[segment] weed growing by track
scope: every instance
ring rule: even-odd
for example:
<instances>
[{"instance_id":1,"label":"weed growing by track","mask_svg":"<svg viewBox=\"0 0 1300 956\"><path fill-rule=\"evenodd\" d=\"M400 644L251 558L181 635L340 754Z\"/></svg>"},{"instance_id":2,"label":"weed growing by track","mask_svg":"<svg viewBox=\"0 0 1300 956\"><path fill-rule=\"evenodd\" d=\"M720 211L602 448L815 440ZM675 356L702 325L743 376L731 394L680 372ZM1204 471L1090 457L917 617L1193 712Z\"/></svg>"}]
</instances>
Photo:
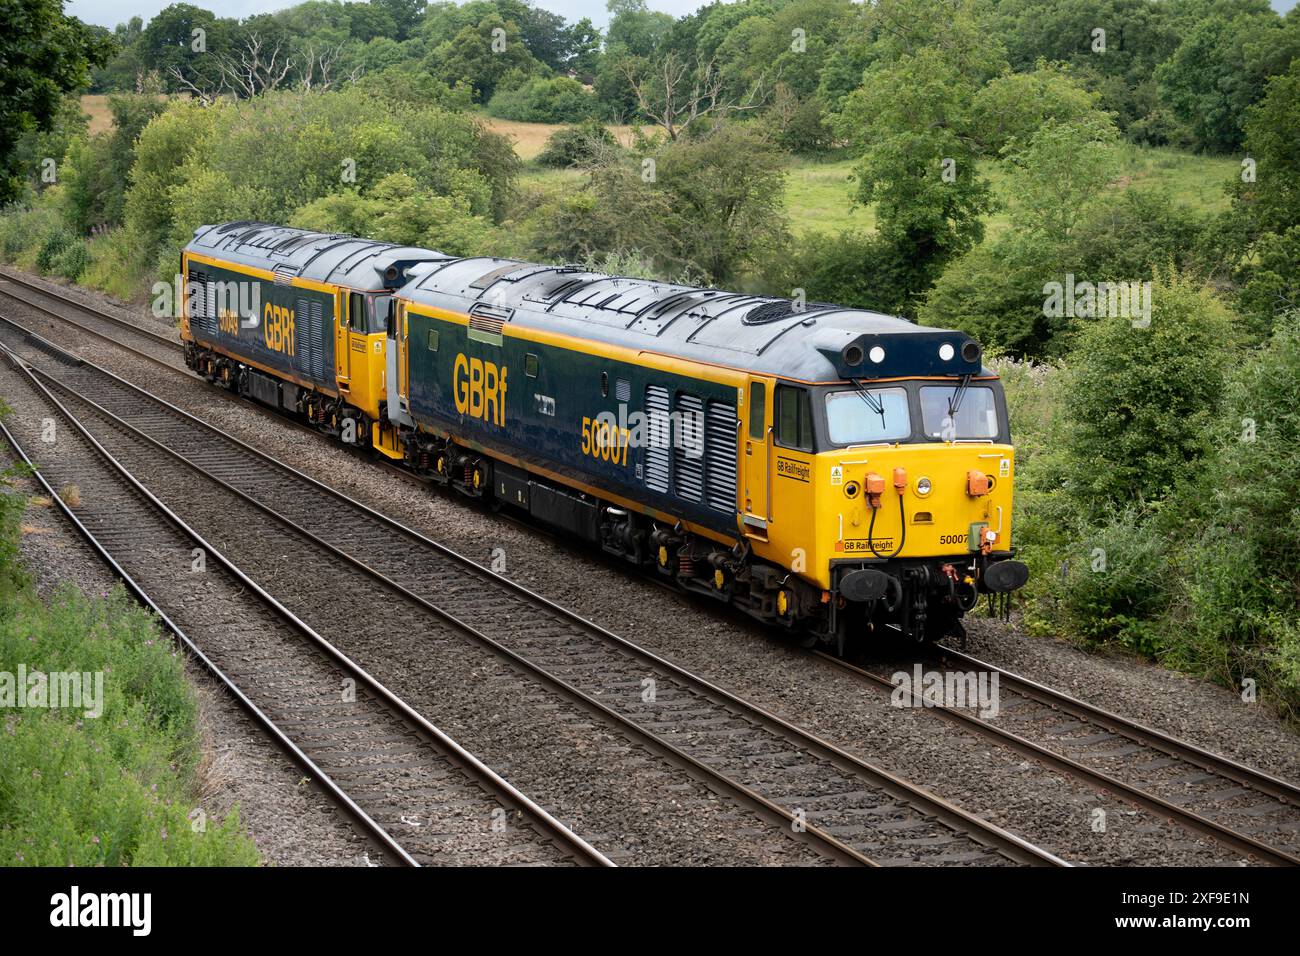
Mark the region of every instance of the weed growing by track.
<instances>
[{"instance_id":1,"label":"weed growing by track","mask_svg":"<svg viewBox=\"0 0 1300 956\"><path fill-rule=\"evenodd\" d=\"M257 849L241 829L237 809L219 821L205 814L197 801L201 752L197 702L173 642L162 633L155 619L131 600L119 585L110 593L91 598L67 585L47 602L37 597L17 559L23 499L6 479L0 497L0 865L256 865Z\"/></svg>"}]
</instances>

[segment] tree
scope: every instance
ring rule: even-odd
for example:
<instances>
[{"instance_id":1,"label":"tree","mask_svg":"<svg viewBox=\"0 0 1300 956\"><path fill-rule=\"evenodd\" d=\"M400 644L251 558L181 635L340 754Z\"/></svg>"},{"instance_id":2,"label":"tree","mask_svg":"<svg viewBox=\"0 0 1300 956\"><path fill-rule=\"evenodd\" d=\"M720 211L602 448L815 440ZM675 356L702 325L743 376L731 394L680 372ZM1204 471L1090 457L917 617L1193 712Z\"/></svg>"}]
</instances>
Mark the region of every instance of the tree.
<instances>
[{"instance_id":1,"label":"tree","mask_svg":"<svg viewBox=\"0 0 1300 956\"><path fill-rule=\"evenodd\" d=\"M875 204L879 232L914 266L895 298L904 300L924 292L940 274L947 262L979 241L984 232L983 216L993 208L993 194L977 168L978 144L972 135L971 106L974 90L955 60L936 47L927 47L897 60L878 63L868 70L864 85L848 97L835 121L839 135L862 151L856 170L859 202Z\"/></svg>"},{"instance_id":2,"label":"tree","mask_svg":"<svg viewBox=\"0 0 1300 956\"><path fill-rule=\"evenodd\" d=\"M370 0L371 5L384 11L394 24L394 33L389 35L394 39L403 40L408 38L416 25L420 22L426 7L426 0Z\"/></svg>"},{"instance_id":3,"label":"tree","mask_svg":"<svg viewBox=\"0 0 1300 956\"><path fill-rule=\"evenodd\" d=\"M660 43L672 26L673 18L667 14L648 10L645 0L607 0L606 6L611 16L606 36L606 50L619 57L628 56L649 58L655 55Z\"/></svg>"},{"instance_id":4,"label":"tree","mask_svg":"<svg viewBox=\"0 0 1300 956\"><path fill-rule=\"evenodd\" d=\"M77 19L63 16L60 0L16 0L6 8L4 32L0 37L0 152L0 202L8 201L19 193L25 171L14 167L16 145L26 130L50 130L66 93L85 87L89 80L89 67L106 62L113 49L111 43L96 35Z\"/></svg>"},{"instance_id":5,"label":"tree","mask_svg":"<svg viewBox=\"0 0 1300 956\"><path fill-rule=\"evenodd\" d=\"M489 101L500 79L515 70L525 75L534 75L542 70L541 64L533 57L524 43L517 24L492 13L474 26L465 26L451 39L438 46L426 60L430 72L450 85L465 80L472 86L477 102Z\"/></svg>"},{"instance_id":6,"label":"tree","mask_svg":"<svg viewBox=\"0 0 1300 956\"><path fill-rule=\"evenodd\" d=\"M139 41L139 55L144 68L155 72L162 78L171 92L203 90L214 94L221 85L220 69L216 57L227 51L229 35L236 24L234 20L220 20L211 12L186 3L175 3L163 9L145 26Z\"/></svg>"},{"instance_id":7,"label":"tree","mask_svg":"<svg viewBox=\"0 0 1300 956\"><path fill-rule=\"evenodd\" d=\"M1268 334L1275 317L1300 305L1300 158L1295 145L1300 141L1300 59L1295 60L1286 74L1269 80L1264 97L1246 114L1245 129L1248 163L1230 185L1234 203L1223 228L1227 235L1222 245L1234 267L1235 278L1240 288L1238 303L1259 333Z\"/></svg>"},{"instance_id":8,"label":"tree","mask_svg":"<svg viewBox=\"0 0 1300 956\"><path fill-rule=\"evenodd\" d=\"M1059 246L1070 239L1076 224L1086 213L1088 202L1096 198L1115 175L1119 165L1113 147L1116 133L1108 118L1103 116L1091 121L1086 118L1074 123L1061 123L1049 118L1011 158L1016 206L1013 218L1019 236L1029 243L1046 241Z\"/></svg>"},{"instance_id":9,"label":"tree","mask_svg":"<svg viewBox=\"0 0 1300 956\"><path fill-rule=\"evenodd\" d=\"M639 113L643 118L664 130L670 140L676 140L682 132L698 120L757 110L764 104L771 87L761 77L740 98L732 98L725 92L725 80L714 61L691 63L672 51L653 63L631 60L624 63L624 75L635 96Z\"/></svg>"},{"instance_id":10,"label":"tree","mask_svg":"<svg viewBox=\"0 0 1300 956\"><path fill-rule=\"evenodd\" d=\"M1161 96L1179 118L1190 125L1200 149L1224 153L1238 148L1243 140L1242 122L1248 109L1264 93L1267 77L1285 72L1294 57L1300 56L1300 18L1292 17L1287 24L1271 11L1238 15L1230 19L1212 15L1200 22L1156 73Z\"/></svg>"},{"instance_id":11,"label":"tree","mask_svg":"<svg viewBox=\"0 0 1300 956\"><path fill-rule=\"evenodd\" d=\"M589 165L580 188L545 194L524 225L530 254L543 261L569 263L613 256L635 255L650 260L668 269L675 265L673 244L669 234L674 220L670 197L644 180L639 164L614 152L605 152L601 161Z\"/></svg>"},{"instance_id":12,"label":"tree","mask_svg":"<svg viewBox=\"0 0 1300 956\"><path fill-rule=\"evenodd\" d=\"M785 163L780 152L746 124L724 123L699 139L682 139L669 143L657 157L656 187L669 195L673 215L672 232L678 260L692 271L706 274L716 284L734 283L742 272L772 260L789 242L789 222L784 203Z\"/></svg>"},{"instance_id":13,"label":"tree","mask_svg":"<svg viewBox=\"0 0 1300 956\"><path fill-rule=\"evenodd\" d=\"M1118 127L1132 138L1163 142L1178 130L1163 117L1152 80L1155 70L1177 48L1182 29L1177 22L1181 12L1194 6L1209 7L1200 0L1163 0L1002 0L997 4L995 28L1005 43L1012 68L1020 72L1030 70L1038 60L1063 64L1090 91L1100 96L1099 107L1114 114ZM1266 6L1265 0L1247 0Z\"/></svg>"},{"instance_id":14,"label":"tree","mask_svg":"<svg viewBox=\"0 0 1300 956\"><path fill-rule=\"evenodd\" d=\"M388 37L395 38L398 32L397 22L390 10L379 3L365 2L348 2L343 5L348 16L350 33L353 37L362 42L367 42L377 37Z\"/></svg>"},{"instance_id":15,"label":"tree","mask_svg":"<svg viewBox=\"0 0 1300 956\"><path fill-rule=\"evenodd\" d=\"M109 108L113 118L113 128L79 144L74 151L70 170L65 182L65 196L71 225L80 236L89 233L93 228L122 225L125 195L135 157L136 140L150 121L164 111L165 103L153 94L116 94L109 97Z\"/></svg>"},{"instance_id":16,"label":"tree","mask_svg":"<svg viewBox=\"0 0 1300 956\"><path fill-rule=\"evenodd\" d=\"M1087 90L1065 70L1039 61L1033 71L1016 73L1007 72L991 80L975 95L972 106L973 133L983 150L994 156L1015 144L1024 145L1046 122L1069 123L1083 122L1099 128L1111 126L1110 118L1096 109L1099 96Z\"/></svg>"}]
</instances>

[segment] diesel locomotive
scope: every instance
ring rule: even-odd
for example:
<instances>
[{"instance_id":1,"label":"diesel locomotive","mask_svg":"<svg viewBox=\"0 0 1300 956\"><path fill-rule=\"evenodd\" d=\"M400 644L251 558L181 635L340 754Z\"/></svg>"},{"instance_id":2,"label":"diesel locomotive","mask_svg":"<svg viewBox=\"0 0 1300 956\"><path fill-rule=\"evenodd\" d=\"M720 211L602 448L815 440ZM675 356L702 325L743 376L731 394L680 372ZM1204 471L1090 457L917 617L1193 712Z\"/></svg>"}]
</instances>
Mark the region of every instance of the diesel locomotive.
<instances>
[{"instance_id":1,"label":"diesel locomotive","mask_svg":"<svg viewBox=\"0 0 1300 956\"><path fill-rule=\"evenodd\" d=\"M1015 457L1002 388L971 337L857 309L607 275L578 268L444 253L252 222L202 226L181 254L188 292L180 326L189 367L213 381L493 506L516 509L633 563L652 566L682 587L844 651L845 644L893 633L921 642L962 634L961 618L984 594L1009 592L1024 585L1028 571L1010 548Z\"/></svg>"}]
</instances>

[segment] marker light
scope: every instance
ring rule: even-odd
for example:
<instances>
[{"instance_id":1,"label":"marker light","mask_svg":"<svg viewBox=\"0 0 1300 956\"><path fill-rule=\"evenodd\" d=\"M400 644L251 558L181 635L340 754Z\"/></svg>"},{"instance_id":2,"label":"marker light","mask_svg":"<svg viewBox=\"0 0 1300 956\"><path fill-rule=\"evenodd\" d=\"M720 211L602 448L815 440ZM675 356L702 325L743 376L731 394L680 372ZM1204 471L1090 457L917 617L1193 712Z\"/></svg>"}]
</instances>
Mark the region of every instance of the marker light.
<instances>
[{"instance_id":1,"label":"marker light","mask_svg":"<svg viewBox=\"0 0 1300 956\"><path fill-rule=\"evenodd\" d=\"M918 496L923 497L928 496L932 488L931 480L927 477L921 477L916 483L915 492Z\"/></svg>"},{"instance_id":2,"label":"marker light","mask_svg":"<svg viewBox=\"0 0 1300 956\"><path fill-rule=\"evenodd\" d=\"M942 361L949 361L954 357L955 353L954 347L949 343L944 343L940 346L939 355Z\"/></svg>"}]
</instances>

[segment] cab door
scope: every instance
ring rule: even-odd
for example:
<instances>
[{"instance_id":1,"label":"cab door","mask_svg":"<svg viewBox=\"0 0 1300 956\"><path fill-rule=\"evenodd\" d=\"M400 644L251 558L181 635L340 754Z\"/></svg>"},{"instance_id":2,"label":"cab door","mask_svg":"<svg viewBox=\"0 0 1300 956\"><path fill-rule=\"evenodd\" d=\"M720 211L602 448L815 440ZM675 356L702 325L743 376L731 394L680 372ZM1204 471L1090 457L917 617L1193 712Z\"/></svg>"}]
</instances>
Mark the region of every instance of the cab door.
<instances>
[{"instance_id":1,"label":"cab door","mask_svg":"<svg viewBox=\"0 0 1300 956\"><path fill-rule=\"evenodd\" d=\"M756 540L766 541L769 535L772 472L771 457L773 438L773 403L774 381L769 378L751 376L747 384L746 419L742 425L741 458L743 499L741 512L742 530L748 536Z\"/></svg>"},{"instance_id":2,"label":"cab door","mask_svg":"<svg viewBox=\"0 0 1300 956\"><path fill-rule=\"evenodd\" d=\"M410 408L409 391L410 386L409 377L409 320L405 303L399 303L397 307L396 332L397 349L396 366L396 378L398 398L401 411L409 413Z\"/></svg>"},{"instance_id":3,"label":"cab door","mask_svg":"<svg viewBox=\"0 0 1300 956\"><path fill-rule=\"evenodd\" d=\"M335 354L336 376L340 390L345 391L350 390L351 368L350 342L349 329L352 321L351 312L354 306L352 301L358 295L339 292L336 308L337 320L335 326Z\"/></svg>"}]
</instances>

